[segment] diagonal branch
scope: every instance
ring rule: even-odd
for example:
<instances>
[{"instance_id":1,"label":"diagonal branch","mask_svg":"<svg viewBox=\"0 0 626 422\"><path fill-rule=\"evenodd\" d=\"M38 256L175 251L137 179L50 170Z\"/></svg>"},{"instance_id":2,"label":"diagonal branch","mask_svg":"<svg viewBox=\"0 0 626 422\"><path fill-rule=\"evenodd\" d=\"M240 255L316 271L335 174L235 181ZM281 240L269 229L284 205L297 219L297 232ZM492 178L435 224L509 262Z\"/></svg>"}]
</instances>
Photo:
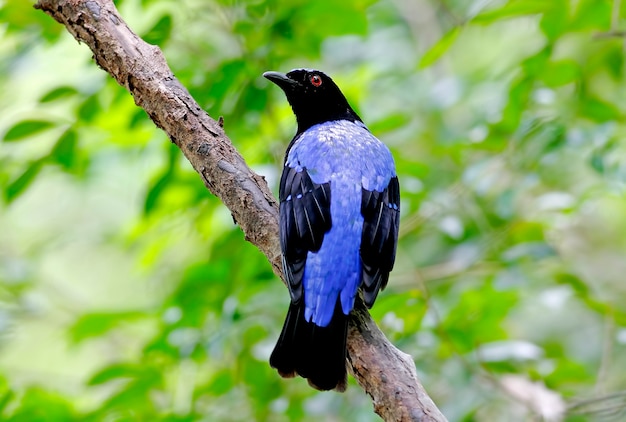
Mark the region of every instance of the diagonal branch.
<instances>
[{"instance_id":1,"label":"diagonal branch","mask_svg":"<svg viewBox=\"0 0 626 422\"><path fill-rule=\"evenodd\" d=\"M247 240L254 244L269 260L275 273L282 276L278 231L277 203L263 178L252 171L227 137L219 124L202 109L174 76L159 48L146 43L133 32L121 18L111 0L40 0L34 7L42 10L63 25L80 42L87 44L92 51L97 64L108 73L133 96L136 104L144 109L156 125L165 131L169 137L181 150L205 183L206 187L226 205L243 231ZM386 421L445 421L445 417L439 411L418 381L414 364L410 356L399 351L382 334L360 301L352 315L348 341L349 367L356 380L372 398L375 411Z\"/></svg>"}]
</instances>

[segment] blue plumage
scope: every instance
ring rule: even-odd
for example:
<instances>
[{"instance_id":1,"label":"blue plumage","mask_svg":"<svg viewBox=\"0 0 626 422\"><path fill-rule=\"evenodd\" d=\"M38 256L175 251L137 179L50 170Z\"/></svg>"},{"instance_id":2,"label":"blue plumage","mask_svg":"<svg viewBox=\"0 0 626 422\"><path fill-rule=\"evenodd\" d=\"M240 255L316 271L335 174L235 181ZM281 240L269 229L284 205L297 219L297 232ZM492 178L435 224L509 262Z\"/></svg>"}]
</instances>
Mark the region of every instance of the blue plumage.
<instances>
[{"instance_id":1,"label":"blue plumage","mask_svg":"<svg viewBox=\"0 0 626 422\"><path fill-rule=\"evenodd\" d=\"M390 179L396 175L393 159L388 148L368 131L364 124L358 121L338 120L318 124L305 131L294 143L288 154L285 165L300 171L305 167L312 181L318 184L330 183L333 198L330 207L333 224L329 232L325 234L321 249L317 252L308 252L304 273L305 319L323 327L327 326L332 316L336 299L340 295L342 310L347 315L352 310L356 294L361 281L360 247L363 223L361 211L361 189L374 190L381 192L388 186Z\"/></svg>"},{"instance_id":2,"label":"blue plumage","mask_svg":"<svg viewBox=\"0 0 626 422\"><path fill-rule=\"evenodd\" d=\"M380 289L384 288L394 263L399 223L399 187L393 159L387 147L372 135L349 105L340 90L328 76L319 71L299 69L285 75L266 71L265 76L283 89L297 119L298 131L288 147L279 191L280 209L280 241L283 254L283 266L291 296L291 304L279 339L269 361L284 377L303 376L313 387L323 390L335 389L342 392L346 385L346 343L348 316L353 308L358 288L362 288L364 301L368 308L372 306Z\"/></svg>"}]
</instances>

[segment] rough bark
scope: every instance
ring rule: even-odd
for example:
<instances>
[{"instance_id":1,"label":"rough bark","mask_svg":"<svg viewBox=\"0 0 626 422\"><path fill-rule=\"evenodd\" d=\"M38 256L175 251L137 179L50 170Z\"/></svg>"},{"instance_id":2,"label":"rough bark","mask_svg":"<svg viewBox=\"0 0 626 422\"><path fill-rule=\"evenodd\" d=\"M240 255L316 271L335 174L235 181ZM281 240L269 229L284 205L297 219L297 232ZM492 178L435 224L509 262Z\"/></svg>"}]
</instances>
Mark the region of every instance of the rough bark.
<instances>
[{"instance_id":1,"label":"rough bark","mask_svg":"<svg viewBox=\"0 0 626 422\"><path fill-rule=\"evenodd\" d=\"M348 367L358 383L372 399L375 412L381 416L385 421L447 421L429 396L419 381L412 357L396 348L384 335L370 316L363 302L359 301L351 315L348 340Z\"/></svg>"},{"instance_id":2,"label":"rough bark","mask_svg":"<svg viewBox=\"0 0 626 422\"><path fill-rule=\"evenodd\" d=\"M206 187L226 205L250 242L257 246L270 262L276 274L283 277L280 261L277 203L264 178L251 171L225 134L220 124L203 111L188 92L172 74L160 49L141 40L125 23L110 0L40 0L35 6L51 16L65 27L79 42L83 42L92 50L96 63L113 77L133 96L136 104L144 109L157 126L162 129L181 150L205 183ZM418 381L412 358L399 351L389 342L378 328L363 305L359 303L352 315L348 341L349 367L356 380L372 398L375 410L385 421L446 421Z\"/></svg>"}]
</instances>

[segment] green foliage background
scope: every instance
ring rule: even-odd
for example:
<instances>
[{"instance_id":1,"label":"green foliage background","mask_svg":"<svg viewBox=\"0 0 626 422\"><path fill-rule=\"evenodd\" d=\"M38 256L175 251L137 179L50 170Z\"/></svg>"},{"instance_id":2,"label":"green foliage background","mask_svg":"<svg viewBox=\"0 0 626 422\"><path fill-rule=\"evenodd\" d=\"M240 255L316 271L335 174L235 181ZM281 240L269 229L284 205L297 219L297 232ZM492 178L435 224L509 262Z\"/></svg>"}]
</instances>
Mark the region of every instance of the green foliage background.
<instances>
[{"instance_id":1,"label":"green foliage background","mask_svg":"<svg viewBox=\"0 0 626 422\"><path fill-rule=\"evenodd\" d=\"M574 404L626 389L626 107L624 67L626 3L618 0L488 1L438 0L210 1L123 0L116 3L131 28L162 49L176 75L212 117L224 116L226 131L251 166L275 188L284 150L294 131L293 116L281 92L261 77L262 71L309 67L322 69L333 76L374 133L389 145L396 159L402 190L402 225L396 270L371 313L397 347L413 355L423 384L450 421L528 421L539 413L536 398L525 402L509 390L513 379L529 390L568 402L567 421L624 416L622 401L603 400L587 406ZM281 380L266 362L282 324L289 295L260 253L246 242L225 208L207 190L180 153L133 102L129 94L96 66L87 47L77 44L64 28L23 0L0 1L0 261L0 419L14 421L75 420L237 421L242 420L377 420L368 397L353 383L345 395L313 392L302 379Z\"/></svg>"}]
</instances>

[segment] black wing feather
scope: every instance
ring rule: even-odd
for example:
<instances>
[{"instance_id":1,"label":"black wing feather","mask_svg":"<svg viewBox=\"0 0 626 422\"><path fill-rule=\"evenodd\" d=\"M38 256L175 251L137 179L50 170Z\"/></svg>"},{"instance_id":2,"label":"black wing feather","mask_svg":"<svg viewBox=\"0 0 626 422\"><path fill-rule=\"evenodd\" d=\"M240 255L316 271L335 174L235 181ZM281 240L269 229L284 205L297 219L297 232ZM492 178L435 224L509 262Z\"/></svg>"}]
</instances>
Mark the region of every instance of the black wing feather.
<instances>
[{"instance_id":1,"label":"black wing feather","mask_svg":"<svg viewBox=\"0 0 626 422\"><path fill-rule=\"evenodd\" d=\"M361 212L364 218L361 246L362 276L362 286L365 304L371 308L380 290L385 288L395 261L396 247L398 237L400 210L400 194L398 178L393 176L385 190L381 192L362 189L362 195Z\"/></svg>"},{"instance_id":2,"label":"black wing feather","mask_svg":"<svg viewBox=\"0 0 626 422\"><path fill-rule=\"evenodd\" d=\"M339 296L336 300L333 316L328 326L322 328L304 318L305 310L303 286L302 282L307 255L309 251L317 252L321 248L325 233L329 231L332 225L330 209L331 192L329 183L317 184L312 181L306 169L297 170L286 165L282 174L279 193L280 207L280 239L283 256L283 266L291 296L291 304L279 339L270 357L270 364L284 377L291 377L297 374L308 379L309 384L317 389L345 391L346 385L346 343L348 316L343 313Z\"/></svg>"},{"instance_id":3,"label":"black wing feather","mask_svg":"<svg viewBox=\"0 0 626 422\"><path fill-rule=\"evenodd\" d=\"M316 252L321 248L324 234L330 230L332 224L330 210L330 183L318 184L313 182L305 168L300 171L285 165L282 175L279 189L281 238L280 236L281 248L283 255L283 267L287 278L293 304L299 302L303 296L302 281L307 253L311 251Z\"/></svg>"}]
</instances>

